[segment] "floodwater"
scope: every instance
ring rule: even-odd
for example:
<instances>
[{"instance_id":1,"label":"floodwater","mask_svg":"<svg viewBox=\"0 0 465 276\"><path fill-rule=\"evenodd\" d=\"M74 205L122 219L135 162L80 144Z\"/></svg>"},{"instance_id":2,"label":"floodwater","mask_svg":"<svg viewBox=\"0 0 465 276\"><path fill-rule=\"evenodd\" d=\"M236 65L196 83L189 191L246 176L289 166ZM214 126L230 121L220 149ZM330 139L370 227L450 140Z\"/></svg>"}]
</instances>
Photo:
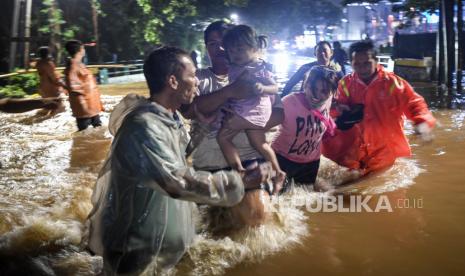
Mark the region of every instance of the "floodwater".
<instances>
[{"instance_id":1,"label":"floodwater","mask_svg":"<svg viewBox=\"0 0 465 276\"><path fill-rule=\"evenodd\" d=\"M314 207L317 202L327 202L328 194L295 189L272 204L274 215L270 222L258 228L244 229L221 236L207 232L206 222L200 225L201 232L191 250L171 274L184 275L310 275L447 275L465 275L465 269L465 160L465 112L461 110L433 110L439 123L432 143L424 142L414 135L410 124L405 127L414 153L412 158L399 160L391 169L339 188L335 193L344 195L344 206L348 208L351 199L369 199L367 206L373 211L380 201L393 210L381 209L376 213L364 209L360 212L324 212ZM86 252L86 216L91 211L90 197L99 169L107 154L111 141L111 136L105 127L112 108L123 96L113 94L103 96L105 110L103 117L104 127L77 133L74 120L69 111L45 120L34 111L21 114L0 114L0 275L95 275L101 271L102 259ZM323 160L318 180L327 183L337 184L349 178L351 174L327 160Z\"/></svg>"}]
</instances>

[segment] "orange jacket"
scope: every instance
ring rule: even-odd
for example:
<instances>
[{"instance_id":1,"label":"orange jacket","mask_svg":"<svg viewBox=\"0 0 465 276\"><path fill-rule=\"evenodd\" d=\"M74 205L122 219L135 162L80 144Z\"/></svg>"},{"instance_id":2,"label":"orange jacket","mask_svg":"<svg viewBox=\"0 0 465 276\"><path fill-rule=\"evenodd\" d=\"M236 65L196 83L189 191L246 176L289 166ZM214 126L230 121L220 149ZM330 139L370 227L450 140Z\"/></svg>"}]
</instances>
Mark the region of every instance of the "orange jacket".
<instances>
[{"instance_id":1,"label":"orange jacket","mask_svg":"<svg viewBox=\"0 0 465 276\"><path fill-rule=\"evenodd\" d=\"M346 131L337 130L335 136L329 137L323 141L322 153L330 159L343 166L353 169L358 169L365 173L381 169L392 165L397 157L410 156L411 152L407 139L403 132L404 116L411 120L416 125L425 121L431 128L435 125L435 120L428 108L424 99L413 90L409 83L393 73L385 71L379 64L376 77L367 85L354 73L346 76L340 81L336 98L337 103L346 105L359 104L365 104L364 117L362 121Z\"/></svg>"},{"instance_id":2,"label":"orange jacket","mask_svg":"<svg viewBox=\"0 0 465 276\"><path fill-rule=\"evenodd\" d=\"M90 70L86 68L84 64L71 60L70 63L65 70L65 75L66 85L72 90L69 94L69 99L74 118L89 118L98 115L103 108L100 97L100 93L97 86L95 78Z\"/></svg>"}]
</instances>

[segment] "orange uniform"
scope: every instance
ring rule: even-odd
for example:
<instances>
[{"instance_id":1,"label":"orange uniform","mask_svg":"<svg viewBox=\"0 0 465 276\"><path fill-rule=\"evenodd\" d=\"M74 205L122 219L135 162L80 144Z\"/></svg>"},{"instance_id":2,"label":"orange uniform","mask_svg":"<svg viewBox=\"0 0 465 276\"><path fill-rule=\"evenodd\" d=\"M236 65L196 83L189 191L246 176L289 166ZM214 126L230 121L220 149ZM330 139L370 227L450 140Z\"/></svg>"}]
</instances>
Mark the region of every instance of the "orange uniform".
<instances>
[{"instance_id":1,"label":"orange uniform","mask_svg":"<svg viewBox=\"0 0 465 276\"><path fill-rule=\"evenodd\" d=\"M404 116L411 120L415 125L425 122L431 127L435 125L435 120L428 108L424 99L412 89L409 83L393 73L385 71L383 67L378 64L377 74L370 84L366 85L355 72L346 76L340 81L336 98L336 103L348 105L364 104L364 117L362 121L346 131L337 130L335 136L326 138L323 143L322 153L330 159L343 166L353 169L358 169L365 173L381 169L392 165L397 157L410 156L411 152L407 139L403 132Z\"/></svg>"},{"instance_id":2,"label":"orange uniform","mask_svg":"<svg viewBox=\"0 0 465 276\"><path fill-rule=\"evenodd\" d=\"M43 98L52 97L57 97L63 92L61 86L59 79L59 75L55 71L55 67L54 63L50 60L46 59L47 60L41 59L36 63L36 68L39 75L40 80L39 93Z\"/></svg>"},{"instance_id":3,"label":"orange uniform","mask_svg":"<svg viewBox=\"0 0 465 276\"><path fill-rule=\"evenodd\" d=\"M103 110L103 106L101 102L100 95L96 82L96 80L91 71L85 67L83 63L71 60L69 65L65 70L66 85L71 88L69 95L70 104L74 117L79 118L90 118L96 116Z\"/></svg>"}]
</instances>

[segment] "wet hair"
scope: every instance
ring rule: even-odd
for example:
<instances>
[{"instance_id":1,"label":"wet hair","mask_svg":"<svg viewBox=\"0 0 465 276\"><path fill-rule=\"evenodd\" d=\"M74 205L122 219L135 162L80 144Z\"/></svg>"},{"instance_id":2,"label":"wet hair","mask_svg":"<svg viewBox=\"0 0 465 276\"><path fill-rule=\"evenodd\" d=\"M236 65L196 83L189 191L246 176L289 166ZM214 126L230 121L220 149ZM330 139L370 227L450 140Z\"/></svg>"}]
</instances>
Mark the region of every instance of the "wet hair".
<instances>
[{"instance_id":1,"label":"wet hair","mask_svg":"<svg viewBox=\"0 0 465 276\"><path fill-rule=\"evenodd\" d=\"M267 44L267 40L266 36L261 36L263 35L258 36L251 26L245 25L237 25L227 30L223 38L223 45L226 51L230 48L235 46L239 44L244 44L254 49L258 50L266 48Z\"/></svg>"},{"instance_id":2,"label":"wet hair","mask_svg":"<svg viewBox=\"0 0 465 276\"><path fill-rule=\"evenodd\" d=\"M81 41L75 40L70 40L65 43L65 48L69 55L69 56L73 58L80 50L83 45Z\"/></svg>"},{"instance_id":3,"label":"wet hair","mask_svg":"<svg viewBox=\"0 0 465 276\"><path fill-rule=\"evenodd\" d=\"M182 69L184 69L184 64L180 60L182 56L184 56L190 59L189 54L184 50L176 47L168 46L163 46L152 51L145 60L143 67L144 76L145 76L151 95L159 93L165 86L167 78L172 75L179 77L181 73Z\"/></svg>"},{"instance_id":4,"label":"wet hair","mask_svg":"<svg viewBox=\"0 0 465 276\"><path fill-rule=\"evenodd\" d=\"M331 42L325 41L320 41L315 45L314 50L316 54L317 49L324 46L325 45L327 45L332 51L332 47L330 43Z\"/></svg>"},{"instance_id":5,"label":"wet hair","mask_svg":"<svg viewBox=\"0 0 465 276\"><path fill-rule=\"evenodd\" d=\"M334 93L337 89L340 78L339 74L331 68L327 66L320 65L316 65L309 71L308 76L305 81L304 87L310 87L311 91L315 91L317 82L319 80L323 81L325 87L328 88L330 92Z\"/></svg>"},{"instance_id":6,"label":"wet hair","mask_svg":"<svg viewBox=\"0 0 465 276\"><path fill-rule=\"evenodd\" d=\"M43 46L38 49L38 56L42 59L47 59L49 56L49 48L47 46Z\"/></svg>"},{"instance_id":7,"label":"wet hair","mask_svg":"<svg viewBox=\"0 0 465 276\"><path fill-rule=\"evenodd\" d=\"M222 36L226 31L226 30L232 27L233 25L220 20L221 21L216 21L207 26L207 27L204 32L204 43L207 44L208 40L209 37L212 32L217 32L221 34Z\"/></svg>"},{"instance_id":8,"label":"wet hair","mask_svg":"<svg viewBox=\"0 0 465 276\"><path fill-rule=\"evenodd\" d=\"M377 53L374 45L372 41L370 40L363 40L354 43L350 45L349 52L349 56L351 61L354 53L359 53L364 52L371 53L372 57L372 58L376 60L376 55Z\"/></svg>"}]
</instances>

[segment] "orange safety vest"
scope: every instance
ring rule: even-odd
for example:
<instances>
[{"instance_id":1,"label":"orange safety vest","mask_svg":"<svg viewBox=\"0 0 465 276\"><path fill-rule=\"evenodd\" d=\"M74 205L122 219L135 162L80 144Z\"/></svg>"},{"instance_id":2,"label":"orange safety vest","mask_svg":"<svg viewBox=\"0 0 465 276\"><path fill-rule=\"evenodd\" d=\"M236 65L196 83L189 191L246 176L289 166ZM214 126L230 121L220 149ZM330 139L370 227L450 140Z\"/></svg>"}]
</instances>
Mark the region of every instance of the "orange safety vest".
<instances>
[{"instance_id":1,"label":"orange safety vest","mask_svg":"<svg viewBox=\"0 0 465 276\"><path fill-rule=\"evenodd\" d=\"M435 120L428 108L424 98L415 92L408 82L393 73L385 71L382 66L378 65L376 77L367 85L354 73L346 76L340 81L336 97L336 102L344 105L364 104L364 117L362 121L346 131L337 130L335 136L326 138L323 142L322 153L330 159L343 166L353 169L358 169L366 173L391 166L398 157L411 156L411 151L407 138L403 132L404 118L406 117L415 124L425 122L431 127L435 125Z\"/></svg>"},{"instance_id":2,"label":"orange safety vest","mask_svg":"<svg viewBox=\"0 0 465 276\"><path fill-rule=\"evenodd\" d=\"M79 62L71 61L71 63L65 70L65 78L67 86L71 88L69 95L70 106L74 117L79 118L89 118L97 115L104 109L100 97L100 93L97 86L95 78L90 70L86 68L83 64ZM77 92L79 93L70 93L73 91Z\"/></svg>"}]
</instances>

